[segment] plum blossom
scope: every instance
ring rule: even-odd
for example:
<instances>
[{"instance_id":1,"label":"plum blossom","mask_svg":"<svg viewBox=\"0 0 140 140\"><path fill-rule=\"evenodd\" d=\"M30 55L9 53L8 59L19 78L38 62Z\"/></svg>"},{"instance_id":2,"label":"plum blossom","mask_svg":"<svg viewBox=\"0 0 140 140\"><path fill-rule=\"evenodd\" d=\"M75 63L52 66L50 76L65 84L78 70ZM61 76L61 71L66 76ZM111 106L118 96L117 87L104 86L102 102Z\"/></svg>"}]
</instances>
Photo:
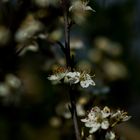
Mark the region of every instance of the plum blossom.
<instances>
[{"instance_id":1,"label":"plum blossom","mask_svg":"<svg viewBox=\"0 0 140 140\"><path fill-rule=\"evenodd\" d=\"M86 88L90 86L90 85L95 86L95 82L94 82L89 74L82 73L78 72L71 72L65 71L67 72L63 72L52 75L48 77L48 81L49 80L56 84L61 82L62 79L64 82L65 83L70 83L71 85L74 84L80 83L80 84L82 88Z\"/></svg>"},{"instance_id":2,"label":"plum blossom","mask_svg":"<svg viewBox=\"0 0 140 140\"><path fill-rule=\"evenodd\" d=\"M89 85L95 86L95 82L92 80L90 75L88 74L81 74L80 81L80 83L81 87L85 88L89 87Z\"/></svg>"},{"instance_id":3,"label":"plum blossom","mask_svg":"<svg viewBox=\"0 0 140 140\"><path fill-rule=\"evenodd\" d=\"M104 109L102 110L98 107L96 105L95 107L91 109L91 110L88 114L86 118L80 120L85 123L85 126L90 128L89 133L93 133L97 131L97 130L101 128L101 129L105 129L105 130L109 128L109 122L107 118L108 117L110 116L110 109L108 107L104 107Z\"/></svg>"},{"instance_id":4,"label":"plum blossom","mask_svg":"<svg viewBox=\"0 0 140 140\"><path fill-rule=\"evenodd\" d=\"M75 1L71 4L73 5L69 8L69 11L75 11L82 12L87 11L91 11L95 12L95 10L94 10L89 6L88 5L88 1L84 2L85 1Z\"/></svg>"},{"instance_id":5,"label":"plum blossom","mask_svg":"<svg viewBox=\"0 0 140 140\"><path fill-rule=\"evenodd\" d=\"M78 83L80 80L79 76L80 78L80 73L78 72L69 72L66 74L65 81L66 82L70 82L68 83L74 84Z\"/></svg>"},{"instance_id":6,"label":"plum blossom","mask_svg":"<svg viewBox=\"0 0 140 140\"><path fill-rule=\"evenodd\" d=\"M132 117L127 115L127 114L128 113L120 110L116 110L118 111L114 113L112 113L110 119L111 117L111 122L112 124L111 125L112 127L121 122L129 121L128 120Z\"/></svg>"},{"instance_id":7,"label":"plum blossom","mask_svg":"<svg viewBox=\"0 0 140 140\"><path fill-rule=\"evenodd\" d=\"M94 133L98 130L100 129L107 130L115 126L115 125L120 123L121 122L127 121L132 117L127 115L127 112L121 111L122 110L118 110L115 112L110 110L107 106L105 107L101 110L99 107L95 106L96 107L93 107L87 115L88 116L80 121L84 122L86 127L90 128L89 133ZM114 136L113 132L109 132L106 137L109 137L109 134L111 138L106 140L113 140Z\"/></svg>"},{"instance_id":8,"label":"plum blossom","mask_svg":"<svg viewBox=\"0 0 140 140\"><path fill-rule=\"evenodd\" d=\"M59 73L51 75L48 77L48 80L52 81L53 84L57 84L60 83L61 80L65 77L66 73L67 72L61 72L63 73Z\"/></svg>"}]
</instances>

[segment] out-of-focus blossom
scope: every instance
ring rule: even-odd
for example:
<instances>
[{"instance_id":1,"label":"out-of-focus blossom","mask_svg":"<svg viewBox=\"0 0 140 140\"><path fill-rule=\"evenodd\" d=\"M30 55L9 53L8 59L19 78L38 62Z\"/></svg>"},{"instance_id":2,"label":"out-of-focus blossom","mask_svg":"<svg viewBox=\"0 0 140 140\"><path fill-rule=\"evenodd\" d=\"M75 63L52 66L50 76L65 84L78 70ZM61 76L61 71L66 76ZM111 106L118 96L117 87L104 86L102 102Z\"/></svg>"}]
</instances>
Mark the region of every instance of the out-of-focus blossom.
<instances>
[{"instance_id":1,"label":"out-of-focus blossom","mask_svg":"<svg viewBox=\"0 0 140 140\"><path fill-rule=\"evenodd\" d=\"M49 34L47 38L49 38L47 39L53 42L53 41L56 42L54 41L59 41L61 38L63 33L62 30L59 29L55 30Z\"/></svg>"},{"instance_id":2,"label":"out-of-focus blossom","mask_svg":"<svg viewBox=\"0 0 140 140\"><path fill-rule=\"evenodd\" d=\"M118 57L119 56L122 54L122 46L118 43L112 41L105 37L100 37L96 38L94 42L95 42L95 47L100 50L112 56Z\"/></svg>"},{"instance_id":3,"label":"out-of-focus blossom","mask_svg":"<svg viewBox=\"0 0 140 140\"><path fill-rule=\"evenodd\" d=\"M74 21L78 24L80 24L84 22L87 14L89 14L86 12L90 11L95 12L95 10L94 10L89 6L88 5L88 1L85 2L83 1L74 0L72 3L72 4L69 9L70 12L72 13Z\"/></svg>"},{"instance_id":4,"label":"out-of-focus blossom","mask_svg":"<svg viewBox=\"0 0 140 140\"><path fill-rule=\"evenodd\" d=\"M81 96L78 100L77 102L82 105L84 105L88 103L89 99L86 95L85 97L83 96L84 97Z\"/></svg>"},{"instance_id":5,"label":"out-of-focus blossom","mask_svg":"<svg viewBox=\"0 0 140 140\"><path fill-rule=\"evenodd\" d=\"M0 45L5 45L9 42L10 36L10 30L7 30L9 29L1 25L0 26Z\"/></svg>"},{"instance_id":6,"label":"out-of-focus blossom","mask_svg":"<svg viewBox=\"0 0 140 140\"><path fill-rule=\"evenodd\" d=\"M88 52L88 58L89 58L91 62L96 63L98 63L102 61L103 55L101 51L102 50L97 49L93 48L95 49L90 49Z\"/></svg>"},{"instance_id":7,"label":"out-of-focus blossom","mask_svg":"<svg viewBox=\"0 0 140 140\"><path fill-rule=\"evenodd\" d=\"M115 140L115 133L111 131L110 131L108 132L107 132L105 136L105 140Z\"/></svg>"},{"instance_id":8,"label":"out-of-focus blossom","mask_svg":"<svg viewBox=\"0 0 140 140\"><path fill-rule=\"evenodd\" d=\"M94 140L92 135L90 135L85 139L88 140Z\"/></svg>"},{"instance_id":9,"label":"out-of-focus blossom","mask_svg":"<svg viewBox=\"0 0 140 140\"><path fill-rule=\"evenodd\" d=\"M77 38L72 38L70 42L71 42L70 45L70 49L72 50L81 49L85 46L84 45L83 41Z\"/></svg>"},{"instance_id":10,"label":"out-of-focus blossom","mask_svg":"<svg viewBox=\"0 0 140 140\"><path fill-rule=\"evenodd\" d=\"M95 10L94 10L89 6L88 5L88 1L84 1L86 2L78 0L74 0L71 7L70 6L69 11L80 12L91 11L95 12Z\"/></svg>"},{"instance_id":11,"label":"out-of-focus blossom","mask_svg":"<svg viewBox=\"0 0 140 140\"><path fill-rule=\"evenodd\" d=\"M58 0L34 0L35 3L40 7L45 7L51 5L56 6L58 2Z\"/></svg>"},{"instance_id":12,"label":"out-of-focus blossom","mask_svg":"<svg viewBox=\"0 0 140 140\"><path fill-rule=\"evenodd\" d=\"M106 50L106 49L110 43L110 40L108 38L104 37L99 37L94 40L95 47L96 47L102 50Z\"/></svg>"},{"instance_id":13,"label":"out-of-focus blossom","mask_svg":"<svg viewBox=\"0 0 140 140\"><path fill-rule=\"evenodd\" d=\"M9 2L9 0L2 0L2 2Z\"/></svg>"},{"instance_id":14,"label":"out-of-focus blossom","mask_svg":"<svg viewBox=\"0 0 140 140\"><path fill-rule=\"evenodd\" d=\"M33 15L29 14L31 15L28 15L24 22L23 22L21 26L17 31L15 35L15 37L16 41L21 42L23 42L31 38L31 36L32 38L34 34L42 30L43 29L43 25L39 21L34 19Z\"/></svg>"},{"instance_id":15,"label":"out-of-focus blossom","mask_svg":"<svg viewBox=\"0 0 140 140\"><path fill-rule=\"evenodd\" d=\"M16 75L11 74L7 74L5 78L5 82L8 86L12 88L17 89L21 86L21 82L20 79L15 76Z\"/></svg>"},{"instance_id":16,"label":"out-of-focus blossom","mask_svg":"<svg viewBox=\"0 0 140 140\"><path fill-rule=\"evenodd\" d=\"M21 82L19 78L12 74L7 74L5 78L5 81L2 83L0 83L0 96L5 97L11 96L9 95L14 91L15 93L15 90L19 90L19 89L21 86Z\"/></svg>"},{"instance_id":17,"label":"out-of-focus blossom","mask_svg":"<svg viewBox=\"0 0 140 140\"><path fill-rule=\"evenodd\" d=\"M105 73L105 74L108 78L110 80L116 80L121 78L125 78L126 77L128 73L126 67L121 63L117 61L105 60L103 64L103 69Z\"/></svg>"},{"instance_id":18,"label":"out-of-focus blossom","mask_svg":"<svg viewBox=\"0 0 140 140\"><path fill-rule=\"evenodd\" d=\"M66 119L70 119L72 117L71 114L70 110L69 109L69 103L62 103L58 104L58 106L56 108L56 113L61 116L65 118ZM85 115L85 111L83 106L80 104L78 103L76 104L77 116L82 117Z\"/></svg>"},{"instance_id":19,"label":"out-of-focus blossom","mask_svg":"<svg viewBox=\"0 0 140 140\"><path fill-rule=\"evenodd\" d=\"M56 117L52 117L49 122L51 123L49 124L53 127L58 128L62 123L60 118Z\"/></svg>"},{"instance_id":20,"label":"out-of-focus blossom","mask_svg":"<svg viewBox=\"0 0 140 140\"><path fill-rule=\"evenodd\" d=\"M86 112L85 111L82 105L78 103L76 105L77 115L80 117L84 116Z\"/></svg>"},{"instance_id":21,"label":"out-of-focus blossom","mask_svg":"<svg viewBox=\"0 0 140 140\"><path fill-rule=\"evenodd\" d=\"M19 56L22 56L26 54L26 52L31 51L32 52L36 52L40 49L39 48L37 44L31 44L29 45L24 47L19 54ZM20 50L20 47L19 48Z\"/></svg>"},{"instance_id":22,"label":"out-of-focus blossom","mask_svg":"<svg viewBox=\"0 0 140 140\"><path fill-rule=\"evenodd\" d=\"M9 86L4 83L0 83L0 96L4 97L8 95L9 95L10 91L9 87L7 87Z\"/></svg>"}]
</instances>

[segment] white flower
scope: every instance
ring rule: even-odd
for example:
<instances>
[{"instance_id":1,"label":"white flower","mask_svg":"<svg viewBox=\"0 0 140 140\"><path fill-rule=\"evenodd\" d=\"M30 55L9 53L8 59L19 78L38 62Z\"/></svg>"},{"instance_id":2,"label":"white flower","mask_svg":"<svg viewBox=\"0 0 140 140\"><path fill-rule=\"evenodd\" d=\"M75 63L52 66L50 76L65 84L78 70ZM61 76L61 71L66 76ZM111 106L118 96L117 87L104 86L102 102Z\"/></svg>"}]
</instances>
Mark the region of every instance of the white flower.
<instances>
[{"instance_id":1,"label":"white flower","mask_svg":"<svg viewBox=\"0 0 140 140\"><path fill-rule=\"evenodd\" d=\"M86 114L84 109L82 105L78 103L76 104L77 116L84 116Z\"/></svg>"},{"instance_id":2,"label":"white flower","mask_svg":"<svg viewBox=\"0 0 140 140\"><path fill-rule=\"evenodd\" d=\"M120 110L117 110L117 112L111 114L112 126L112 127L121 122L127 121L132 117L127 115L127 114L128 113Z\"/></svg>"},{"instance_id":3,"label":"white flower","mask_svg":"<svg viewBox=\"0 0 140 140\"><path fill-rule=\"evenodd\" d=\"M93 133L97 131L97 130L101 128L102 129L108 129L110 124L109 123L108 119L106 118L110 115L106 115L105 116L106 112L101 110L100 109L99 107L95 107L91 109L91 110L85 119L81 119L81 121L85 123L85 126L91 128L89 131L89 133ZM107 107L103 109L104 111Z\"/></svg>"},{"instance_id":4,"label":"white flower","mask_svg":"<svg viewBox=\"0 0 140 140\"><path fill-rule=\"evenodd\" d=\"M106 105L101 112L102 112L102 117L105 118L110 116L111 114L110 110Z\"/></svg>"},{"instance_id":5,"label":"white flower","mask_svg":"<svg viewBox=\"0 0 140 140\"><path fill-rule=\"evenodd\" d=\"M95 86L95 82L92 80L90 75L88 74L77 72L66 72L68 71L60 73L59 73L49 76L48 79L49 80L56 84L56 83L60 83L61 80L64 79L64 83L66 83L75 84L80 83L80 84L82 88L86 88L90 86L90 85Z\"/></svg>"},{"instance_id":6,"label":"white flower","mask_svg":"<svg viewBox=\"0 0 140 140\"><path fill-rule=\"evenodd\" d=\"M9 87L17 89L18 88L21 86L21 82L19 78L12 74L7 74L5 78L5 81L6 83Z\"/></svg>"},{"instance_id":7,"label":"white flower","mask_svg":"<svg viewBox=\"0 0 140 140\"><path fill-rule=\"evenodd\" d=\"M34 18L33 15L29 14L26 18L24 22L23 22L21 26L17 31L15 35L15 39L17 42L21 42L21 43L29 39L30 38L36 33L42 30L43 28L43 24L39 21Z\"/></svg>"},{"instance_id":8,"label":"white flower","mask_svg":"<svg viewBox=\"0 0 140 140\"><path fill-rule=\"evenodd\" d=\"M48 80L52 81L54 85L55 84L60 83L60 79L61 80L65 77L66 73L59 73L52 75L48 77Z\"/></svg>"},{"instance_id":9,"label":"white flower","mask_svg":"<svg viewBox=\"0 0 140 140\"><path fill-rule=\"evenodd\" d=\"M105 140L115 140L115 133L111 131L110 131L108 132L107 132L105 136Z\"/></svg>"},{"instance_id":10,"label":"white flower","mask_svg":"<svg viewBox=\"0 0 140 140\"><path fill-rule=\"evenodd\" d=\"M129 120L132 117L127 115L127 112L122 111L118 110L115 113L110 111L110 110L107 106L105 107L101 110L99 107L95 106L96 107L93 107L87 115L87 117L83 119L80 120L85 123L85 127L86 127L90 128L89 133L92 134L90 133L94 133L98 130L101 129L106 130L109 132L105 135L106 140L115 140L115 134L111 131L109 131L107 130L109 130L117 124L121 122Z\"/></svg>"},{"instance_id":11,"label":"white flower","mask_svg":"<svg viewBox=\"0 0 140 140\"><path fill-rule=\"evenodd\" d=\"M80 78L80 73L78 72L69 72L66 74L65 81L72 83L70 84L75 84L79 82Z\"/></svg>"},{"instance_id":12,"label":"white flower","mask_svg":"<svg viewBox=\"0 0 140 140\"><path fill-rule=\"evenodd\" d=\"M86 2L78 1L74 1L72 5L69 9L69 11L73 11L82 12L87 11L91 11L95 12L95 10L94 10L89 6L88 5L88 1Z\"/></svg>"},{"instance_id":13,"label":"white flower","mask_svg":"<svg viewBox=\"0 0 140 140\"><path fill-rule=\"evenodd\" d=\"M9 86L3 83L0 83L0 96L4 97L5 96L9 95L10 91Z\"/></svg>"},{"instance_id":14,"label":"white flower","mask_svg":"<svg viewBox=\"0 0 140 140\"><path fill-rule=\"evenodd\" d=\"M73 17L74 22L80 25L81 23L85 22L86 17L88 13L88 11L96 12L94 11L96 10L93 10L89 5L88 7L88 2L86 2L79 0L73 0L72 4L69 9L69 10L72 14L72 19Z\"/></svg>"},{"instance_id":15,"label":"white flower","mask_svg":"<svg viewBox=\"0 0 140 140\"><path fill-rule=\"evenodd\" d=\"M89 74L81 74L80 80L81 78L80 83L81 87L85 88L89 87L89 85L95 86L95 83L91 78Z\"/></svg>"}]
</instances>

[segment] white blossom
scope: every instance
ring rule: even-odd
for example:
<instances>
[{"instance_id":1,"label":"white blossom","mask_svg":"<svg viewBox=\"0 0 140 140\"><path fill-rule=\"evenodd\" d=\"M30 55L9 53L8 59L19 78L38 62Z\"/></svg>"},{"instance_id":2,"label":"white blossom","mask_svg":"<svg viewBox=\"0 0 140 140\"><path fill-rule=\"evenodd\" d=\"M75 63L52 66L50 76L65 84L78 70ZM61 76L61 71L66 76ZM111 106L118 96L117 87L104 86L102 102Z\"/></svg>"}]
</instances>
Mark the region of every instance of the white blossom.
<instances>
[{"instance_id":1,"label":"white blossom","mask_svg":"<svg viewBox=\"0 0 140 140\"><path fill-rule=\"evenodd\" d=\"M0 83L0 96L4 97L8 95L9 95L10 91L9 86L4 83Z\"/></svg>"},{"instance_id":2,"label":"white blossom","mask_svg":"<svg viewBox=\"0 0 140 140\"><path fill-rule=\"evenodd\" d=\"M91 11L95 12L95 10L94 10L89 6L88 5L88 1L85 2L81 1L75 1L71 4L73 5L69 8L69 11L73 11L82 12L87 11Z\"/></svg>"},{"instance_id":3,"label":"white blossom","mask_svg":"<svg viewBox=\"0 0 140 140\"><path fill-rule=\"evenodd\" d=\"M8 86L12 88L17 89L21 86L21 82L19 78L12 74L7 74L5 78L5 82Z\"/></svg>"},{"instance_id":4,"label":"white blossom","mask_svg":"<svg viewBox=\"0 0 140 140\"><path fill-rule=\"evenodd\" d=\"M110 131L108 132L107 132L105 136L105 140L115 140L115 133L111 131Z\"/></svg>"},{"instance_id":5,"label":"white blossom","mask_svg":"<svg viewBox=\"0 0 140 140\"><path fill-rule=\"evenodd\" d=\"M60 83L60 82L63 78L65 84L66 83L70 83L71 85L74 84L80 83L80 84L82 88L86 88L90 86L90 85L95 86L95 82L94 82L89 74L82 73L78 72L70 72L66 71L66 72L59 73L52 75L48 77L48 80L52 81L54 84L54 82L56 83Z\"/></svg>"},{"instance_id":6,"label":"white blossom","mask_svg":"<svg viewBox=\"0 0 140 140\"><path fill-rule=\"evenodd\" d=\"M60 73L59 73L52 75L51 74L48 78L48 80L52 81L53 84L61 83L59 82L65 77L66 73L64 72Z\"/></svg>"},{"instance_id":7,"label":"white blossom","mask_svg":"<svg viewBox=\"0 0 140 140\"><path fill-rule=\"evenodd\" d=\"M109 127L109 122L107 118L109 115L110 114L108 113L105 113L107 112L101 110L100 108L95 106L94 109L93 107L91 111L90 111L85 119L81 119L81 121L85 123L85 126L90 128L89 133L93 133L97 131L97 130L101 128L102 129L108 129ZM106 107L102 110L106 110L108 108ZM107 114L108 114L107 116L106 114Z\"/></svg>"},{"instance_id":8,"label":"white blossom","mask_svg":"<svg viewBox=\"0 0 140 140\"><path fill-rule=\"evenodd\" d=\"M117 110L117 112L111 114L112 126L112 127L121 122L127 121L132 117L127 115L127 114L128 113L120 110Z\"/></svg>"},{"instance_id":9,"label":"white blossom","mask_svg":"<svg viewBox=\"0 0 140 140\"><path fill-rule=\"evenodd\" d=\"M121 122L127 121L132 117L127 115L127 112L121 111L122 110L118 110L115 112L110 110L107 106L105 107L101 110L99 107L95 106L96 107L93 107L87 115L87 117L83 119L80 120L85 123L85 126L90 128L89 133L94 133L98 130L101 129L108 130L110 128L114 127L115 125L120 123ZM112 132L108 133L107 136L109 136L109 133L111 138L106 140L113 140L112 136L113 137L114 137Z\"/></svg>"},{"instance_id":10,"label":"white blossom","mask_svg":"<svg viewBox=\"0 0 140 140\"><path fill-rule=\"evenodd\" d=\"M84 75L81 74L80 80L81 78L80 83L81 87L85 88L89 87L89 85L95 86L95 82L92 80L90 75L88 74L82 74Z\"/></svg>"},{"instance_id":11,"label":"white blossom","mask_svg":"<svg viewBox=\"0 0 140 140\"><path fill-rule=\"evenodd\" d=\"M70 84L75 84L79 82L80 78L80 73L78 72L68 72L66 75L65 81L72 83Z\"/></svg>"}]
</instances>

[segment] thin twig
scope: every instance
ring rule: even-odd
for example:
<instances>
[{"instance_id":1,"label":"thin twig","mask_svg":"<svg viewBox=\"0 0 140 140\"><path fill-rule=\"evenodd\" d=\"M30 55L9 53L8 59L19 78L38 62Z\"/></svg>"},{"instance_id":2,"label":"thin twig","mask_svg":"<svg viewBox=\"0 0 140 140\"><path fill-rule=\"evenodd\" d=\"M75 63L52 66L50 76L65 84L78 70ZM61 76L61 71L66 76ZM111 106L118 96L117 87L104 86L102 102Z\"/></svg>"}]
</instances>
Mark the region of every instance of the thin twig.
<instances>
[{"instance_id":1,"label":"thin twig","mask_svg":"<svg viewBox=\"0 0 140 140\"><path fill-rule=\"evenodd\" d=\"M73 68L72 67L71 59L70 50L70 27L71 27L69 22L68 15L69 13L67 5L65 5L67 0L63 0L64 16L65 36L65 52L67 67ZM71 102L70 110L71 112L74 125L75 132L76 138L76 140L81 140L80 134L78 126L77 117L76 105L75 96L73 92L72 86L70 86L69 94L70 98L70 104Z\"/></svg>"}]
</instances>

